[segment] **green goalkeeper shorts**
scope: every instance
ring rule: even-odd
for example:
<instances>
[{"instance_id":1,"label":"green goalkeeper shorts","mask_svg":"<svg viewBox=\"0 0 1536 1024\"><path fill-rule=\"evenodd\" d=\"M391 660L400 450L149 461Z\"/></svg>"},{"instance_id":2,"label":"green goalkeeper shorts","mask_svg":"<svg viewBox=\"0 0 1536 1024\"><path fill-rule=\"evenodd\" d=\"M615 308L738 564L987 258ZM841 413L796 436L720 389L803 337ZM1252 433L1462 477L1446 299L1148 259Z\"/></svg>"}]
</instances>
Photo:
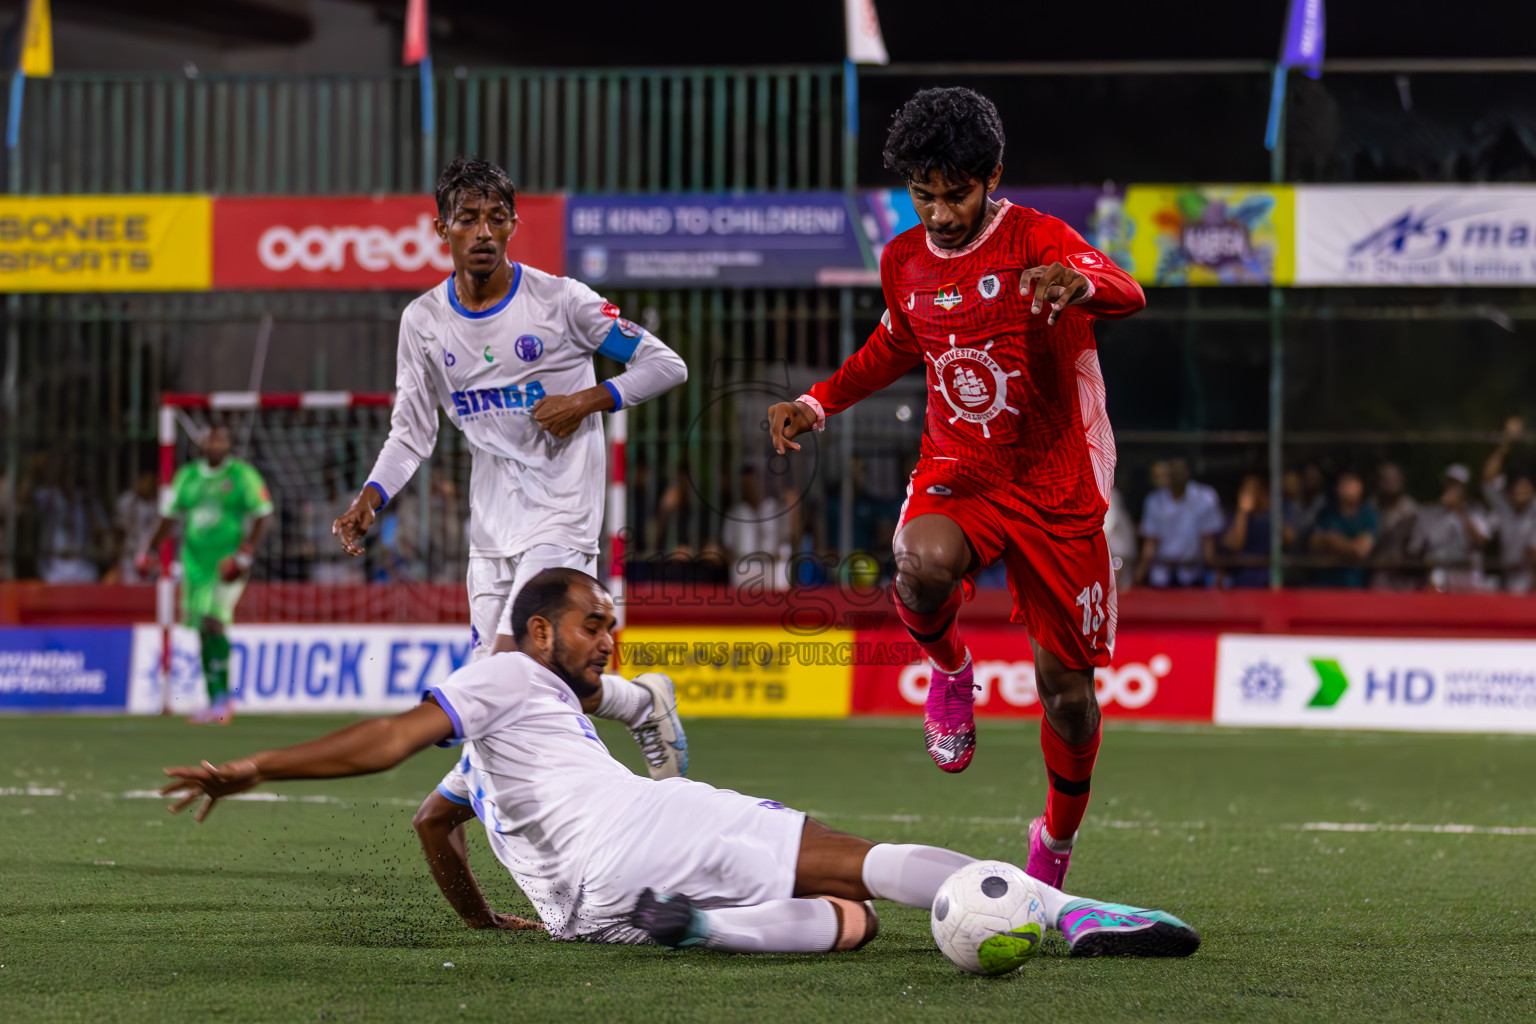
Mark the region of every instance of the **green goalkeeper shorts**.
<instances>
[{"instance_id":1,"label":"green goalkeeper shorts","mask_svg":"<svg viewBox=\"0 0 1536 1024\"><path fill-rule=\"evenodd\" d=\"M187 581L183 586L183 622L195 628L200 626L204 618L212 618L226 625L232 622L235 608L245 587L246 578L242 577L231 583L225 583L216 578L210 581Z\"/></svg>"}]
</instances>

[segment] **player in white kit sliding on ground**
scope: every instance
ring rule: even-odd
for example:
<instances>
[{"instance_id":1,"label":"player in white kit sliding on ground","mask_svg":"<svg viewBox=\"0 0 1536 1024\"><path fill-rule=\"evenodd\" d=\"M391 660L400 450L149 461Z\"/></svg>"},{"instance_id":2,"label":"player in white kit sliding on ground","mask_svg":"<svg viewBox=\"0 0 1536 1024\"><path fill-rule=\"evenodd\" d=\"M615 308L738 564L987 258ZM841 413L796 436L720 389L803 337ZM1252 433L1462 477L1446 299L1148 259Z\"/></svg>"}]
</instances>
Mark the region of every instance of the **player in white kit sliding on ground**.
<instances>
[{"instance_id":1,"label":"player in white kit sliding on ground","mask_svg":"<svg viewBox=\"0 0 1536 1024\"><path fill-rule=\"evenodd\" d=\"M487 655L517 592L538 571L556 566L595 572L606 490L606 464L600 413L638 405L687 380L687 367L673 351L583 284L507 260L507 244L517 228L514 185L502 169L483 160L458 158L445 169L437 185L437 232L449 245L455 271L445 282L413 301L402 313L397 356L397 390L390 432L366 484L333 530L348 553L362 555L362 539L380 509L407 484L436 443L439 406L471 446L468 588L473 661ZM670 679L654 672L631 681L606 675L597 715L628 725L656 778L686 773L687 750ZM597 383L593 365L594 352L627 364L619 376Z\"/></svg>"},{"instance_id":2,"label":"player in white kit sliding on ground","mask_svg":"<svg viewBox=\"0 0 1536 1024\"><path fill-rule=\"evenodd\" d=\"M598 581L574 569L550 569L535 576L515 599L511 619L519 650L464 667L426 694L421 705L401 715L361 722L311 742L211 766L167 768L172 781L161 793L183 793L173 812L203 800L196 817L202 821L217 800L270 780L348 776L387 770L429 745L464 740L468 769L451 772L432 799L481 818L494 851L532 901L552 938L705 947L738 952L824 952L856 948L874 936L879 921L865 901L880 897L929 910L941 883L973 858L931 846L879 844L833 830L784 805L682 778L654 780L632 774L609 755L582 709L595 705L603 667L612 653L613 603ZM1049 921L1066 935L1074 955L1184 956L1199 947L1195 931L1167 913L1073 897L1037 882ZM459 847L442 840L458 822L427 830L416 821L440 886L471 925L494 923Z\"/></svg>"}]
</instances>

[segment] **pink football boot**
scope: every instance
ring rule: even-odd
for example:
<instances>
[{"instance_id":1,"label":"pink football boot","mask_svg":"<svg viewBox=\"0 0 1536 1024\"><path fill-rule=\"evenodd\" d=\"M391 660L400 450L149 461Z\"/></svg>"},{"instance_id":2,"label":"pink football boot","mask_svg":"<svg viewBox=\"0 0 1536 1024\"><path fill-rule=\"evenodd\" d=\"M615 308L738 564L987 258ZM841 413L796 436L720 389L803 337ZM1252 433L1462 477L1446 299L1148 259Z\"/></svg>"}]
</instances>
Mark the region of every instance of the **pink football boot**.
<instances>
[{"instance_id":1,"label":"pink football boot","mask_svg":"<svg viewBox=\"0 0 1536 1024\"><path fill-rule=\"evenodd\" d=\"M972 662L968 654L964 665L958 672L951 674L932 667L925 709L925 738L928 751L934 762L941 770L952 773L963 771L972 761L976 740L976 731L974 717L974 674Z\"/></svg>"}]
</instances>

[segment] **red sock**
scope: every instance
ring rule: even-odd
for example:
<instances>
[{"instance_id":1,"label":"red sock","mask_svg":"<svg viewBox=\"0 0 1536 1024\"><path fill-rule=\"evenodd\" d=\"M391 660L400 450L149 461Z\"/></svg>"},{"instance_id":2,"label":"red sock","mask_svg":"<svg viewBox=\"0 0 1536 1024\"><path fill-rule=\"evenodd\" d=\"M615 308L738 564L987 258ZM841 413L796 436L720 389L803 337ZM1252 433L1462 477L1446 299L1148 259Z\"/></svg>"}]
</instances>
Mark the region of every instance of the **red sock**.
<instances>
[{"instance_id":1,"label":"red sock","mask_svg":"<svg viewBox=\"0 0 1536 1024\"><path fill-rule=\"evenodd\" d=\"M959 636L958 625L958 612L963 602L962 588L957 586L939 609L931 613L921 614L910 610L897 598L895 602L898 616L918 644L941 671L954 672L961 668L966 658L965 648Z\"/></svg>"},{"instance_id":2,"label":"red sock","mask_svg":"<svg viewBox=\"0 0 1536 1024\"><path fill-rule=\"evenodd\" d=\"M1101 725L1097 726L1088 742L1076 745L1066 743L1043 716L1041 732L1041 741L1049 782L1045 814L1045 829L1051 838L1070 842L1084 818L1089 799L1091 777L1101 739Z\"/></svg>"}]
</instances>

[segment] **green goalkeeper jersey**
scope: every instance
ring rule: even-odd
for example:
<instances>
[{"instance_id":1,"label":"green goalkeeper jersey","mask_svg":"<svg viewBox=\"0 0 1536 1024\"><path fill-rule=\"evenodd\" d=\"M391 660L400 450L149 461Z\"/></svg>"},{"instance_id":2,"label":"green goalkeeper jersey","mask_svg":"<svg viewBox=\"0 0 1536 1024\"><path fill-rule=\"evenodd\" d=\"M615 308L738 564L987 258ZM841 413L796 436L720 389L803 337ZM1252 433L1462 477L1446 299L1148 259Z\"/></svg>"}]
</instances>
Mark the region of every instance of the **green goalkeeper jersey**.
<instances>
[{"instance_id":1,"label":"green goalkeeper jersey","mask_svg":"<svg viewBox=\"0 0 1536 1024\"><path fill-rule=\"evenodd\" d=\"M184 518L181 558L186 579L191 585L216 579L218 562L235 553L243 539L249 520L273 513L273 505L263 478L252 465L230 456L215 470L202 459L183 466L174 477L168 499L161 511L168 518Z\"/></svg>"}]
</instances>

